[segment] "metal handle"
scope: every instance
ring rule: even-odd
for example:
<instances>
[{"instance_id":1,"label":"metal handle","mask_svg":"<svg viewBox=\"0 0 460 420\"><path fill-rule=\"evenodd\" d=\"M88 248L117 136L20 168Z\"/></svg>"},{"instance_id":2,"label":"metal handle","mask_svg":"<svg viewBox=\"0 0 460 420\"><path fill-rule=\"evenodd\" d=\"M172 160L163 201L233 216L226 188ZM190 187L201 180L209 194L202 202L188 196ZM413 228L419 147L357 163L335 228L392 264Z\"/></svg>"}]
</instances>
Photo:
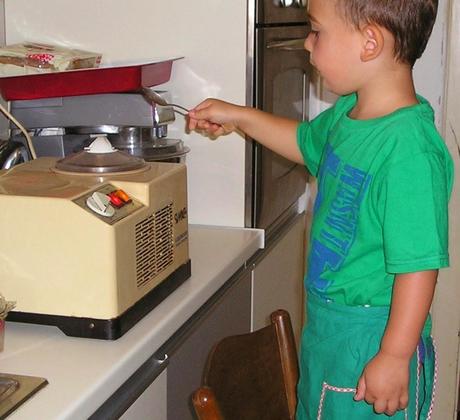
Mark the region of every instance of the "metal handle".
<instances>
[{"instance_id":1,"label":"metal handle","mask_svg":"<svg viewBox=\"0 0 460 420\"><path fill-rule=\"evenodd\" d=\"M303 38L297 38L295 39L291 39L276 41L269 42L266 47L267 49L271 49L285 51L294 51L305 50L304 45L305 39Z\"/></svg>"},{"instance_id":2,"label":"metal handle","mask_svg":"<svg viewBox=\"0 0 460 420\"><path fill-rule=\"evenodd\" d=\"M157 357L156 360L156 361L160 367L161 365L161 370L159 370L159 373L161 373L166 367L169 362L169 358L168 354L165 353L161 358ZM164 365L166 366L163 366Z\"/></svg>"}]
</instances>

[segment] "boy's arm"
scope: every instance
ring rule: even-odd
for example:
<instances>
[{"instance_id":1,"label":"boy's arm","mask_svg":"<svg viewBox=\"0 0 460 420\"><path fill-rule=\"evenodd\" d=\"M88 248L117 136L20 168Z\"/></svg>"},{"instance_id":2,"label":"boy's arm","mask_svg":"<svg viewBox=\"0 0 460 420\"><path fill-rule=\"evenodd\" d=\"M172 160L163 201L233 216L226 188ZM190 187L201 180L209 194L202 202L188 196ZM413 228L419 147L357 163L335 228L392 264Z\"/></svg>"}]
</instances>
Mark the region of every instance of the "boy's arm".
<instances>
[{"instance_id":1,"label":"boy's arm","mask_svg":"<svg viewBox=\"0 0 460 420\"><path fill-rule=\"evenodd\" d=\"M396 275L393 292L390 316L387 325L381 344L379 352L367 365L359 381L355 399L360 400L364 399L368 403L373 404L376 412L391 415L396 411L407 407L408 401L409 369L410 360L415 351L433 299L438 271L433 270Z\"/></svg>"},{"instance_id":2,"label":"boy's arm","mask_svg":"<svg viewBox=\"0 0 460 420\"><path fill-rule=\"evenodd\" d=\"M297 128L299 123L297 121L277 116L255 109L247 107L239 106L218 100L212 99L207 99L189 112L189 121L188 126L190 130L202 130L212 136L217 136L229 133L236 130L240 130L263 145L286 158L298 163L304 163L301 153L297 144Z\"/></svg>"}]
</instances>

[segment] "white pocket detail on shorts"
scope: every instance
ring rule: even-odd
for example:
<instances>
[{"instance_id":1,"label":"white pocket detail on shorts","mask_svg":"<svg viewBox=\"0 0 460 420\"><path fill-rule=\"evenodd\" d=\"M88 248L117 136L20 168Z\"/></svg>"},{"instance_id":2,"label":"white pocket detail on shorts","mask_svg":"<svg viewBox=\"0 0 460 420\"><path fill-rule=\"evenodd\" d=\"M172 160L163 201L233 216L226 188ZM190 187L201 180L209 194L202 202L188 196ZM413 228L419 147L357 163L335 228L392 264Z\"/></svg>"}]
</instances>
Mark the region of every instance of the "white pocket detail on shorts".
<instances>
[{"instance_id":1,"label":"white pocket detail on shorts","mask_svg":"<svg viewBox=\"0 0 460 420\"><path fill-rule=\"evenodd\" d=\"M322 414L323 406L327 390L328 391L330 391L340 393L355 393L357 389L353 388L346 388L333 386L323 381L321 394L318 409L317 416L317 420L321 420L322 418Z\"/></svg>"},{"instance_id":2,"label":"white pocket detail on shorts","mask_svg":"<svg viewBox=\"0 0 460 420\"><path fill-rule=\"evenodd\" d=\"M317 420L322 420L322 413L324 402L326 396L326 392L329 391L339 393L356 393L356 388L347 388L332 386L325 382L323 382L321 394L318 409L317 416ZM407 407L405 410L404 408L405 419L407 420L408 418L408 412Z\"/></svg>"}]
</instances>

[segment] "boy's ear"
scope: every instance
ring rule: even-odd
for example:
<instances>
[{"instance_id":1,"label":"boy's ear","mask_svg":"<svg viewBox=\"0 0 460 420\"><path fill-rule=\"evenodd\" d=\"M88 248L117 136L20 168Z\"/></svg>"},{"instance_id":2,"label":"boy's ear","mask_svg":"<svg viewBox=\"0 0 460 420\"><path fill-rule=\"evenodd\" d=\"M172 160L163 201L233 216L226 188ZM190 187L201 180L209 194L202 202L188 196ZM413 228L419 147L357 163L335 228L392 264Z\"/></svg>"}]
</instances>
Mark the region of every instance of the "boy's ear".
<instances>
[{"instance_id":1,"label":"boy's ear","mask_svg":"<svg viewBox=\"0 0 460 420\"><path fill-rule=\"evenodd\" d=\"M384 46L384 36L380 28L376 25L371 24L366 26L362 29L363 41L363 45L360 58L364 62L370 61L374 59L379 56Z\"/></svg>"}]
</instances>

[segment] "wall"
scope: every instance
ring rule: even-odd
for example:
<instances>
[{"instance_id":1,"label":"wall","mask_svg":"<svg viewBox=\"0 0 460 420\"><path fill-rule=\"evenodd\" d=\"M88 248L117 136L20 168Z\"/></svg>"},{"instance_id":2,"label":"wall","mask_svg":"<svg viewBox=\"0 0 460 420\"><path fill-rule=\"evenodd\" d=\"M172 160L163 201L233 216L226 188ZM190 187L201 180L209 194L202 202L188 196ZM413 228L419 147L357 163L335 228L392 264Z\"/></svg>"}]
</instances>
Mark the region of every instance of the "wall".
<instances>
[{"instance_id":1,"label":"wall","mask_svg":"<svg viewBox=\"0 0 460 420\"><path fill-rule=\"evenodd\" d=\"M443 113L444 97L445 71L446 51L445 47L446 41L446 33L448 22L447 14L448 12L449 0L439 0L437 19L432 33L424 54L416 63L414 67L414 79L417 92L429 100L435 112L435 121L438 128L442 127L444 117Z\"/></svg>"},{"instance_id":2,"label":"wall","mask_svg":"<svg viewBox=\"0 0 460 420\"><path fill-rule=\"evenodd\" d=\"M128 2L121 0L42 0L33 8L29 0L8 0L6 4L6 40L8 44L28 40L47 42L103 52L103 63L119 64L124 62L145 60L149 61L158 57L183 56L174 66L171 81L163 87L171 90L173 101L191 108L209 95L238 103L245 104L246 40L246 0L233 1L219 0L168 1L134 0ZM189 135L184 132L184 119L180 115L170 131L170 137L181 137L191 149L187 159L189 182L189 210L191 223L244 226L244 167L245 143L237 134L232 134L216 142L212 142L194 133Z\"/></svg>"},{"instance_id":3,"label":"wall","mask_svg":"<svg viewBox=\"0 0 460 420\"><path fill-rule=\"evenodd\" d=\"M437 342L439 358L439 380L434 415L435 420L448 420L457 419L455 412L455 405L458 394L458 372L459 368L458 357L459 353L460 313L459 299L460 295L460 217L460 94L460 46L458 42L460 35L460 2L452 1L449 5L448 14L450 21L449 35L446 43L448 60L447 65L445 100L445 116L443 128L443 134L455 163L455 173L454 188L450 203L450 268L441 271L439 277L433 308L433 320L434 336Z\"/></svg>"}]
</instances>

